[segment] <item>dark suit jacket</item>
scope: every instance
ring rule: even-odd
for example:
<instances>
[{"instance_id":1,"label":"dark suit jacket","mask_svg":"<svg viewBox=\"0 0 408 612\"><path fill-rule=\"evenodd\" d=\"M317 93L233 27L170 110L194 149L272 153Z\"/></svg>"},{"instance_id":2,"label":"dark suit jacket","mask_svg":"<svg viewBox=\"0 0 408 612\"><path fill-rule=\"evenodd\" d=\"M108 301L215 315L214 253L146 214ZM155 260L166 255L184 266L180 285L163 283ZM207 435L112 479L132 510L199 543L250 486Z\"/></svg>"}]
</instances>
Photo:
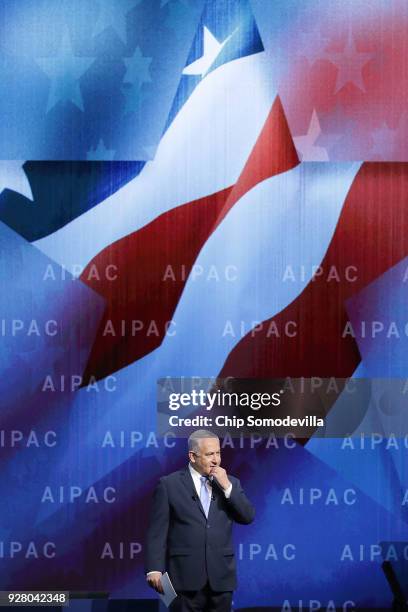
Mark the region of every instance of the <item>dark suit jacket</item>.
<instances>
[{"instance_id":1,"label":"dark suit jacket","mask_svg":"<svg viewBox=\"0 0 408 612\"><path fill-rule=\"evenodd\" d=\"M215 591L232 591L236 586L236 569L232 537L232 522L247 524L253 522L255 510L245 495L237 478L228 476L232 484L231 498L227 499L222 491L215 483L212 488L213 493L207 520L196 490L189 469L186 468L161 478L155 491L146 542L146 572L155 570L163 572L168 571L175 590L199 590L209 581L210 587Z\"/></svg>"}]
</instances>

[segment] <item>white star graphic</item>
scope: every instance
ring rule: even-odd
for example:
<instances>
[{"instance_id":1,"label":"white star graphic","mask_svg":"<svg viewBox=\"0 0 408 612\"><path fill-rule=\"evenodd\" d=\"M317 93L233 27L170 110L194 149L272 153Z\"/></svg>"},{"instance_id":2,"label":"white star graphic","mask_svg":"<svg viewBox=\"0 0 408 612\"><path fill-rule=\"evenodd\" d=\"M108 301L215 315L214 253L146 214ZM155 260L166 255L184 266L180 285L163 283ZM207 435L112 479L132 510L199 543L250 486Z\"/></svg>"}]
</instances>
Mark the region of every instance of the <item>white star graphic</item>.
<instances>
[{"instance_id":1,"label":"white star graphic","mask_svg":"<svg viewBox=\"0 0 408 612\"><path fill-rule=\"evenodd\" d=\"M63 35L58 55L51 57L37 58L36 61L43 71L51 80L51 85L48 97L46 113L50 110L60 101L70 101L83 111L83 101L80 89L79 79L95 60L91 58L78 57L73 54L70 37L67 29Z\"/></svg>"},{"instance_id":2,"label":"white star graphic","mask_svg":"<svg viewBox=\"0 0 408 612\"><path fill-rule=\"evenodd\" d=\"M33 202L33 196L30 184L23 168L25 161L17 160L5 160L0 162L0 193L7 189L11 190L24 196Z\"/></svg>"},{"instance_id":3,"label":"white star graphic","mask_svg":"<svg viewBox=\"0 0 408 612\"><path fill-rule=\"evenodd\" d=\"M336 84L334 93L338 93L347 83L351 83L364 92L366 91L362 76L362 69L373 56L372 53L359 52L356 50L351 31L349 31L347 42L343 52L334 52L326 53L327 57L338 69Z\"/></svg>"},{"instance_id":4,"label":"white star graphic","mask_svg":"<svg viewBox=\"0 0 408 612\"><path fill-rule=\"evenodd\" d=\"M325 59L325 48L329 41L328 37L324 34L322 34L319 26L315 24L312 30L301 30L296 37L297 39L296 49L299 56L306 58L311 67L316 61Z\"/></svg>"},{"instance_id":5,"label":"white star graphic","mask_svg":"<svg viewBox=\"0 0 408 612\"><path fill-rule=\"evenodd\" d=\"M308 129L307 134L300 136L294 137L294 142L302 161L328 161L329 159L326 148L314 145L317 139L321 133L321 129L316 110L313 110L311 120Z\"/></svg>"},{"instance_id":6,"label":"white star graphic","mask_svg":"<svg viewBox=\"0 0 408 612\"><path fill-rule=\"evenodd\" d=\"M385 121L381 126L372 130L371 137L373 141L373 145L370 152L370 157L373 159L378 159L388 161L395 160L397 148L397 139L398 129L389 129Z\"/></svg>"},{"instance_id":7,"label":"white star graphic","mask_svg":"<svg viewBox=\"0 0 408 612\"><path fill-rule=\"evenodd\" d=\"M232 35L230 35L221 43L215 38L206 26L204 26L203 31L204 36L203 47L203 55L199 58L184 68L182 74L187 75L199 75L203 78L225 45Z\"/></svg>"}]
</instances>

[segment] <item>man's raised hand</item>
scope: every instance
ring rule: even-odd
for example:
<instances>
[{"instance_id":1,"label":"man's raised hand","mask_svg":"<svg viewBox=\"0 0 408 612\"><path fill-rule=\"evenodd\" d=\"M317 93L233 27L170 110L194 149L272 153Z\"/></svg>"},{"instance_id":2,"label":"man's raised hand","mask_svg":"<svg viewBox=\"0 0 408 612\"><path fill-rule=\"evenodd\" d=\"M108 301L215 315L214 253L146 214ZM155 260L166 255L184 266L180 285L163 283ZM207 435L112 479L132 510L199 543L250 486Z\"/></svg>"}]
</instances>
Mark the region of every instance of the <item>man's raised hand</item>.
<instances>
[{"instance_id":1,"label":"man's raised hand","mask_svg":"<svg viewBox=\"0 0 408 612\"><path fill-rule=\"evenodd\" d=\"M231 485L231 483L228 478L227 473L225 469L219 466L211 468L210 476L214 476L221 487L225 490Z\"/></svg>"}]
</instances>

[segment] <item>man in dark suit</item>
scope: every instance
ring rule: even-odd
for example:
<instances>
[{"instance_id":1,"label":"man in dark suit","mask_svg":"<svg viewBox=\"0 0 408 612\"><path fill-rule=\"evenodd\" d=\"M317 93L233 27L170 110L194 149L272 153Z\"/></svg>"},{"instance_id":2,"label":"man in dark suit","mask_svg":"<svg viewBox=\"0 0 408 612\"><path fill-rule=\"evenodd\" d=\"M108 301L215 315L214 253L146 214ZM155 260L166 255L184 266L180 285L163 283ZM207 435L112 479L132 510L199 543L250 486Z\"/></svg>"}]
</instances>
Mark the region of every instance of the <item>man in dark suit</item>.
<instances>
[{"instance_id":1,"label":"man in dark suit","mask_svg":"<svg viewBox=\"0 0 408 612\"><path fill-rule=\"evenodd\" d=\"M149 585L162 593L161 574L167 571L178 595L171 606L173 612L231 612L232 592L236 586L236 569L232 538L232 522L247 524L253 522L255 510L245 495L237 478L229 475L220 466L221 460L219 438L211 432L199 429L188 438L189 464L186 468L161 478L155 491L146 542L146 572Z\"/></svg>"}]
</instances>

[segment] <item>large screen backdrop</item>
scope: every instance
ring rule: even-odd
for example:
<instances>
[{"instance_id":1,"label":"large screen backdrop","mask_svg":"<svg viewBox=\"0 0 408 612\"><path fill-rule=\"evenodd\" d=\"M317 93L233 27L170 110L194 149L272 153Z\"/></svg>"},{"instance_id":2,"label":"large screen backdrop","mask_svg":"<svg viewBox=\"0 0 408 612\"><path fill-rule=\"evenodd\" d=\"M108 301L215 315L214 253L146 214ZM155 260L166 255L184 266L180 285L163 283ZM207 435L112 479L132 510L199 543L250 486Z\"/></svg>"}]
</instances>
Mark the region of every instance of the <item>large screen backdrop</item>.
<instances>
[{"instance_id":1,"label":"large screen backdrop","mask_svg":"<svg viewBox=\"0 0 408 612\"><path fill-rule=\"evenodd\" d=\"M159 477L187 464L186 440L158 436L156 428L156 382L165 377L223 377L246 378L305 377L321 387L332 377L369 379L361 417L346 436L332 437L227 436L221 441L223 466L239 478L256 508L256 521L235 531L239 586L234 597L234 609L260 607L331 609L390 605L391 595L381 564L408 559L408 482L404 414L393 393L404 394L407 369L408 214L407 63L405 38L408 16L404 1L313 2L246 0L93 0L65 2L4 1L1 7L1 127L0 208L1 278L0 581L1 589L55 589L108 591L113 598L151 598L143 572L143 551L152 493ZM333 402L331 413L342 409L342 402Z\"/></svg>"}]
</instances>

